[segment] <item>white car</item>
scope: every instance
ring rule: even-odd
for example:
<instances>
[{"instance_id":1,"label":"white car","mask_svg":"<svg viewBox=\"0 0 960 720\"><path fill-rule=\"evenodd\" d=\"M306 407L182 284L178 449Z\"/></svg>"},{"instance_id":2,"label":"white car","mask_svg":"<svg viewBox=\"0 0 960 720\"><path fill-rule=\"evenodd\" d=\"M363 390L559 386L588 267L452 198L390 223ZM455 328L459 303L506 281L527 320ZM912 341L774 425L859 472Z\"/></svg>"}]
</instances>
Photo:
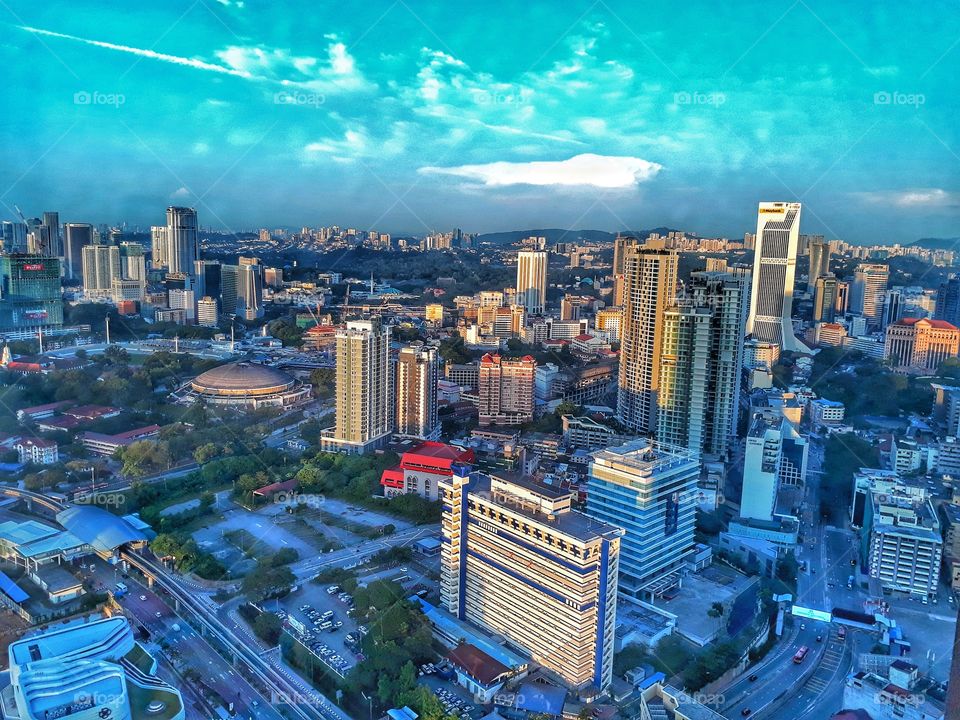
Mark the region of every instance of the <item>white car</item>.
<instances>
[{"instance_id":1,"label":"white car","mask_svg":"<svg viewBox=\"0 0 960 720\"><path fill-rule=\"evenodd\" d=\"M162 612L160 611L156 611L155 615L157 618L161 618L162 616Z\"/></svg>"},{"instance_id":2,"label":"white car","mask_svg":"<svg viewBox=\"0 0 960 720\"><path fill-rule=\"evenodd\" d=\"M139 597L140 601L146 601L146 599L147 599L145 595L140 595Z\"/></svg>"}]
</instances>

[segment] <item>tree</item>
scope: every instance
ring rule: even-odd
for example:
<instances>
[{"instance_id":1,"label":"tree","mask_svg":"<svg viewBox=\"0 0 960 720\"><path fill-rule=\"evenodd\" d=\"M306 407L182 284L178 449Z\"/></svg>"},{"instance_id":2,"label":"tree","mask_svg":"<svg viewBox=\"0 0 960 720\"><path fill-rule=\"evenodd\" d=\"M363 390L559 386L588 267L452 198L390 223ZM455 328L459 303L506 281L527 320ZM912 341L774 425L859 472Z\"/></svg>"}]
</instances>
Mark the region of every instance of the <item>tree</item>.
<instances>
[{"instance_id":1,"label":"tree","mask_svg":"<svg viewBox=\"0 0 960 720\"><path fill-rule=\"evenodd\" d=\"M720 602L713 602L710 608L707 612L708 616L715 618L720 618L724 613L724 605Z\"/></svg>"},{"instance_id":2,"label":"tree","mask_svg":"<svg viewBox=\"0 0 960 720\"><path fill-rule=\"evenodd\" d=\"M268 612L261 612L254 621L253 625L253 629L256 635L270 645L276 645L280 640L282 628L282 622L276 614Z\"/></svg>"}]
</instances>

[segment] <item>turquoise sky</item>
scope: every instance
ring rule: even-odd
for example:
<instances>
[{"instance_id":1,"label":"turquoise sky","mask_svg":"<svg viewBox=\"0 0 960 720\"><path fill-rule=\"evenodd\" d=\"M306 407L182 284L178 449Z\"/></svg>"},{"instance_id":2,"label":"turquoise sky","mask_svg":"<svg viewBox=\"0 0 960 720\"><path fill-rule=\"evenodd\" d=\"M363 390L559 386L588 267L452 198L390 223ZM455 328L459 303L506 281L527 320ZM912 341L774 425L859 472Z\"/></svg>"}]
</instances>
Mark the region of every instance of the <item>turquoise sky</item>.
<instances>
[{"instance_id":1,"label":"turquoise sky","mask_svg":"<svg viewBox=\"0 0 960 720\"><path fill-rule=\"evenodd\" d=\"M707 234L740 235L754 226L757 201L786 200L804 202L802 230L862 243L960 235L960 80L960 14L956 3L772 2L633 2L423 3L406 0L353 3L209 0L124 3L8 1L0 5L2 82L0 216L13 219L15 202L30 216L55 208L66 221L158 223L168 203L194 205L204 226L229 229L329 224L418 233L457 226L473 232L532 227L640 228L667 225Z\"/></svg>"}]
</instances>

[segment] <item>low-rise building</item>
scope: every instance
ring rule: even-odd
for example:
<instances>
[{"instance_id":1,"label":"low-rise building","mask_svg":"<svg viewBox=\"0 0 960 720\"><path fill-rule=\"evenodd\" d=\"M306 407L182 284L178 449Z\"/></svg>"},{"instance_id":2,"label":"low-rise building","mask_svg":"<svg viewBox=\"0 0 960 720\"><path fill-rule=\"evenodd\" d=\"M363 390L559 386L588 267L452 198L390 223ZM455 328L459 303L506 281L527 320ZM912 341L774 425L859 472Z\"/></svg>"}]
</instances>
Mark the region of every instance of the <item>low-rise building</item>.
<instances>
[{"instance_id":1,"label":"low-rise building","mask_svg":"<svg viewBox=\"0 0 960 720\"><path fill-rule=\"evenodd\" d=\"M890 666L885 675L861 670L849 676L844 687L843 700L844 707L853 708L860 708L868 712L872 720L944 720L944 712L942 707L934 702L923 693L915 691L911 685L902 685L897 683L907 682L906 678L916 677L916 666L902 660L895 660Z\"/></svg>"},{"instance_id":2,"label":"low-rise building","mask_svg":"<svg viewBox=\"0 0 960 720\"><path fill-rule=\"evenodd\" d=\"M31 463L45 465L53 464L59 462L58 445L55 441L41 438L22 438L13 445L19 455L19 459L21 463Z\"/></svg>"},{"instance_id":3,"label":"low-rise building","mask_svg":"<svg viewBox=\"0 0 960 720\"><path fill-rule=\"evenodd\" d=\"M623 444L633 437L620 432L614 428L596 421L587 416L581 416L563 415L562 420L562 428L564 442L570 449L578 449L591 450Z\"/></svg>"},{"instance_id":4,"label":"low-rise building","mask_svg":"<svg viewBox=\"0 0 960 720\"><path fill-rule=\"evenodd\" d=\"M435 502L439 497L439 486L442 479L451 477L453 463L472 463L476 460L472 449L464 449L437 442L429 441L418 445L411 450L402 454L400 464L382 471L381 482L385 498L405 494L415 494Z\"/></svg>"},{"instance_id":5,"label":"low-rise building","mask_svg":"<svg viewBox=\"0 0 960 720\"><path fill-rule=\"evenodd\" d=\"M118 450L136 442L153 438L159 435L161 429L159 425L150 425L111 435L88 431L83 433L80 438L83 445L88 451L94 454L110 457Z\"/></svg>"},{"instance_id":6,"label":"low-rise building","mask_svg":"<svg viewBox=\"0 0 960 720\"><path fill-rule=\"evenodd\" d=\"M845 416L845 406L842 402L830 400L825 398L819 398L810 403L812 423L818 426L837 426L843 423Z\"/></svg>"}]
</instances>

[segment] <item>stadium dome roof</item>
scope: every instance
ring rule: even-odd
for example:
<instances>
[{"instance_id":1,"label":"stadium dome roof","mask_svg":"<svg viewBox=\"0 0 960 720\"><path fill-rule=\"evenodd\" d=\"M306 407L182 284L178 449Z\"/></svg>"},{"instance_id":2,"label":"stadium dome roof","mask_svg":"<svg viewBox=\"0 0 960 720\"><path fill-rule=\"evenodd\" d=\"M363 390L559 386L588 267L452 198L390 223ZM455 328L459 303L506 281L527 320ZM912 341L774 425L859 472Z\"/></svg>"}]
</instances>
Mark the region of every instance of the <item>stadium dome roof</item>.
<instances>
[{"instance_id":1,"label":"stadium dome roof","mask_svg":"<svg viewBox=\"0 0 960 720\"><path fill-rule=\"evenodd\" d=\"M240 362L217 367L201 374L190 383L193 391L206 395L245 395L249 396L278 393L293 387L296 382L294 378L283 371L263 365L245 362Z\"/></svg>"}]
</instances>

